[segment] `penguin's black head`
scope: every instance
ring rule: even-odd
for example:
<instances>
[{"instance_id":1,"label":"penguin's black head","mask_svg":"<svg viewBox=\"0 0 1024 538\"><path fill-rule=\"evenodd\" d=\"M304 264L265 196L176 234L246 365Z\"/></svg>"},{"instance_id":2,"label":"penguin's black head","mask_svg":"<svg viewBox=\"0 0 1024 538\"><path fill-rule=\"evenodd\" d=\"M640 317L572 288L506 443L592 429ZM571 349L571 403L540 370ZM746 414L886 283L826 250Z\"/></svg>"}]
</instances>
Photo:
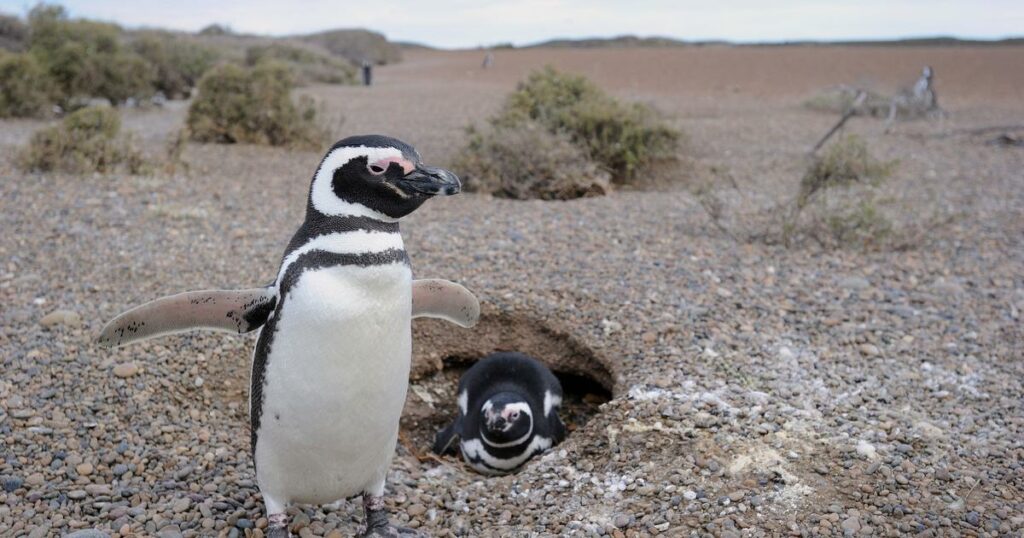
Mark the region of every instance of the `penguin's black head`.
<instances>
[{"instance_id":1,"label":"penguin's black head","mask_svg":"<svg viewBox=\"0 0 1024 538\"><path fill-rule=\"evenodd\" d=\"M526 441L532 432L533 428L533 419L530 404L518 394L510 392L503 392L494 395L485 402L481 409L484 420L481 425L481 432L484 442L492 446L514 446Z\"/></svg>"},{"instance_id":2,"label":"penguin's black head","mask_svg":"<svg viewBox=\"0 0 1024 538\"><path fill-rule=\"evenodd\" d=\"M378 135L349 137L337 142L324 157L313 179L310 194L310 208L326 215L346 215L367 216L394 220L411 213L429 198L439 195L454 195L462 189L458 176L449 171L424 165L417 151L411 146L397 139Z\"/></svg>"}]
</instances>

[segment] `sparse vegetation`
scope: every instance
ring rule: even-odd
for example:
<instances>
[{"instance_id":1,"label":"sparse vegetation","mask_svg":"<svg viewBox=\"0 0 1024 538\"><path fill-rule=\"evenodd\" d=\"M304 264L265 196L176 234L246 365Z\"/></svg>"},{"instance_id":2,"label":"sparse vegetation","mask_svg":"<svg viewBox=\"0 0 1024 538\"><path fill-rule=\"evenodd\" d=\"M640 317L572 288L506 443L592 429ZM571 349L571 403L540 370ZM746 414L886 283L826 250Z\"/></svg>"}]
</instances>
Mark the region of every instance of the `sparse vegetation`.
<instances>
[{"instance_id":1,"label":"sparse vegetation","mask_svg":"<svg viewBox=\"0 0 1024 538\"><path fill-rule=\"evenodd\" d=\"M326 141L327 132L318 122L318 110L311 98L303 96L294 101L291 94L293 87L290 70L284 65L273 62L262 62L251 69L231 64L221 65L207 73L199 83L199 94L188 109L187 126L192 140L211 143L241 143L298 147L318 147Z\"/></svg>"},{"instance_id":2,"label":"sparse vegetation","mask_svg":"<svg viewBox=\"0 0 1024 538\"><path fill-rule=\"evenodd\" d=\"M470 145L462 151L460 162L465 166L459 170L468 176L470 184L485 189L501 185L500 192L538 193L536 186L544 183L561 184L580 170L602 169L614 184L628 184L634 182L640 174L659 162L675 160L681 134L658 119L653 110L644 105L622 103L608 95L585 77L565 74L548 67L534 73L508 97L502 110L489 120L490 130L470 130ZM534 167L533 173L550 173L550 177L525 178L507 165L510 156L517 152L506 139L530 148L540 165ZM579 176L580 185L573 189L560 187L546 193L560 192L571 198L606 191L605 181L591 172ZM564 142L576 146L576 162L558 162L549 157L537 155L545 150L542 140L551 144L552 151L565 157ZM508 182L529 179L529 185L520 189L508 189ZM535 132L540 128L550 135L544 140ZM559 166L566 168L568 174L559 173ZM488 177L481 181L474 181L475 176ZM504 174L500 181L496 180L496 174Z\"/></svg>"},{"instance_id":3,"label":"sparse vegetation","mask_svg":"<svg viewBox=\"0 0 1024 538\"><path fill-rule=\"evenodd\" d=\"M847 135L828 147L823 155L813 157L810 165L801 180L797 197L795 203L798 208L802 208L808 204L816 194L835 187L844 187L856 183L877 183L889 177L897 164L895 161L884 162L876 159L872 156L863 140L854 135Z\"/></svg>"},{"instance_id":4,"label":"sparse vegetation","mask_svg":"<svg viewBox=\"0 0 1024 538\"><path fill-rule=\"evenodd\" d=\"M824 90L812 96L803 102L804 107L814 111L835 114L843 114L854 105L859 93L864 92L866 96L863 103L853 112L858 116L884 117L888 114L890 99L879 93L867 89L844 85Z\"/></svg>"},{"instance_id":5,"label":"sparse vegetation","mask_svg":"<svg viewBox=\"0 0 1024 538\"><path fill-rule=\"evenodd\" d=\"M356 81L355 70L350 63L302 46L282 43L270 43L249 47L246 52L245 62L250 67L266 61L274 61L287 65L292 72L295 81L299 84L319 83L340 84L350 84Z\"/></svg>"},{"instance_id":6,"label":"sparse vegetation","mask_svg":"<svg viewBox=\"0 0 1024 538\"><path fill-rule=\"evenodd\" d=\"M783 226L783 241L789 245L796 235L802 234L813 239L822 245L831 247L855 245L865 247L882 242L892 231L892 224L877 206L876 187L892 173L897 163L879 161L872 156L863 140L854 135L846 135L827 147L823 154L814 156L800 182L797 194Z\"/></svg>"},{"instance_id":7,"label":"sparse vegetation","mask_svg":"<svg viewBox=\"0 0 1024 538\"><path fill-rule=\"evenodd\" d=\"M552 133L536 122L528 121L514 126L492 126L482 129L468 128L469 143L457 157L455 167L466 175L465 186L466 190L492 193L497 196L518 199L567 199L606 194L610 186L609 174L593 161L563 133Z\"/></svg>"},{"instance_id":8,"label":"sparse vegetation","mask_svg":"<svg viewBox=\"0 0 1024 538\"><path fill-rule=\"evenodd\" d=\"M42 89L46 88L50 82L47 75L32 55L24 53L8 53L0 52L0 117L37 117L45 114L49 100L48 95Z\"/></svg>"},{"instance_id":9,"label":"sparse vegetation","mask_svg":"<svg viewBox=\"0 0 1024 538\"><path fill-rule=\"evenodd\" d=\"M58 124L44 128L34 133L28 145L23 148L17 159L18 164L23 170L43 172L57 171L78 174L95 172L106 173L120 168L132 173L140 173L146 168L141 155L133 146L130 140L120 134L121 122L117 111L108 107L85 107L67 116Z\"/></svg>"}]
</instances>

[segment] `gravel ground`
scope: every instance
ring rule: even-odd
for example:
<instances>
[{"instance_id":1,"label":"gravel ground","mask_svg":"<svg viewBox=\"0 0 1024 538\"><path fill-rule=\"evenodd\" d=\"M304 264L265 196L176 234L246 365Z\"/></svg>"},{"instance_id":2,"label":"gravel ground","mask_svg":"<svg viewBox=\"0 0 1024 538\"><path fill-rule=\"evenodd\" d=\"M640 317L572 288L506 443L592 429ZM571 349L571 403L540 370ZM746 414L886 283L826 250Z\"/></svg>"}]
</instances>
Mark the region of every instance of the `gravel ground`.
<instances>
[{"instance_id":1,"label":"gravel ground","mask_svg":"<svg viewBox=\"0 0 1024 538\"><path fill-rule=\"evenodd\" d=\"M471 195L430 202L403 227L417 277L455 278L476 292L484 304L484 320L470 332L417 321L415 376L405 419L407 443L400 447L389 482L395 521L441 536L614 536L943 535L1018 536L1024 533L1024 328L1024 150L988 146L953 129L1024 121L1019 101L980 98L957 103L946 122L902 124L894 135L882 136L880 122L853 123L880 156L902 161L886 192L908 226L924 213L950 216L901 250L837 251L736 242L715 228L685 187L654 192L626 192L574 202L512 202ZM320 155L265 148L189 146L190 169L176 176L104 177L24 176L0 161L0 483L0 536L261 536L266 524L249 454L246 409L250 338L200 333L168 337L109 351L91 343L103 322L126 307L173 291L266 283L303 211L308 180ZM514 476L483 479L452 458L420 460L423 436L454 408L440 368L444 357L469 358L501 347L531 351L566 372L590 375L614 395L559 446ZM724 166L748 195L732 220L756 227L765 202L793 189L804 151L835 119L799 109L794 94L754 98L710 92L689 101L624 88L622 93L654 101L689 133L693 172ZM347 117L343 132L386 131L415 143L428 161L444 162L458 145L462 125L496 107L508 86L471 76L443 84L429 73L465 56L417 54L408 62L380 71L381 87L311 89ZM358 502L296 510L294 529L302 536L348 536L362 525ZM125 124L155 148L182 121L183 107L130 113ZM30 132L34 122L7 122L0 127L4 156Z\"/></svg>"}]
</instances>

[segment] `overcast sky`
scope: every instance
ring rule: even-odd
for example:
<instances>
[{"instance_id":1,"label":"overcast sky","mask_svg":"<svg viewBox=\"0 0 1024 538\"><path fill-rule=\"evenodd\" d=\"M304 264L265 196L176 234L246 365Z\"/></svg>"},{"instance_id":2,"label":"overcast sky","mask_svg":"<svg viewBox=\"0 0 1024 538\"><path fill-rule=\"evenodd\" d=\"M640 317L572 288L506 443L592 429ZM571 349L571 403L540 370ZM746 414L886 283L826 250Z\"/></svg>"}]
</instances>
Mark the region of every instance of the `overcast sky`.
<instances>
[{"instance_id":1,"label":"overcast sky","mask_svg":"<svg viewBox=\"0 0 1024 538\"><path fill-rule=\"evenodd\" d=\"M528 0L516 1L460 0L409 1L391 0L133 0L74 0L62 3L73 16L102 19L133 27L148 26L194 31L214 22L227 24L238 32L283 35L336 28L365 27L385 33L391 40L412 41L439 47L458 48L509 42L520 45L558 37L586 37L628 34L667 36L688 40L722 39L745 42L754 41L869 39L943 35L976 38L996 38L1024 34L1024 0L776 0L698 0ZM0 0L0 10L23 15L34 1Z\"/></svg>"}]
</instances>

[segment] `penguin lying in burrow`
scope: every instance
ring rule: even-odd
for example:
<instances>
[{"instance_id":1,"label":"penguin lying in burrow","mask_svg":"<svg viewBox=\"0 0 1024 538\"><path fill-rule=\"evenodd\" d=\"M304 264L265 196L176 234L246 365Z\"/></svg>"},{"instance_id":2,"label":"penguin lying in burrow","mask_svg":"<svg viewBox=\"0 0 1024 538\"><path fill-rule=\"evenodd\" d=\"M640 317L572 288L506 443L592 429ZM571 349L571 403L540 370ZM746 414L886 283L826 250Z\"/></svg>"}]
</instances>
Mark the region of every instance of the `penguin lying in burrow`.
<instances>
[{"instance_id":1,"label":"penguin lying in burrow","mask_svg":"<svg viewBox=\"0 0 1024 538\"><path fill-rule=\"evenodd\" d=\"M500 352L491 354L477 362L464 373L459 382L457 396L458 414L455 420L436 435L433 451L440 456L454 449L455 439L459 439L459 448L466 463L480 473L491 475L507 474L518 470L531 458L560 443L566 437L566 429L559 416L563 394L561 384L555 375L541 362L522 353Z\"/></svg>"},{"instance_id":2,"label":"penguin lying in burrow","mask_svg":"<svg viewBox=\"0 0 1024 538\"><path fill-rule=\"evenodd\" d=\"M411 318L437 317L467 328L477 323L480 310L476 297L460 285L441 280L412 280L410 264L399 229L399 221L433 196L457 194L460 180L450 171L425 166L414 147L385 136L357 136L338 141L323 158L312 179L305 220L288 244L274 283L262 288L187 292L153 301L121 314L104 328L98 341L109 347L197 327L240 333L260 329L253 356L250 399L251 442L257 479L268 513L270 537L289 536L286 508L293 503L324 504L362 495L367 536L395 536L423 534L390 525L383 498L385 478L395 451L401 413L406 398L411 357Z\"/></svg>"}]
</instances>

